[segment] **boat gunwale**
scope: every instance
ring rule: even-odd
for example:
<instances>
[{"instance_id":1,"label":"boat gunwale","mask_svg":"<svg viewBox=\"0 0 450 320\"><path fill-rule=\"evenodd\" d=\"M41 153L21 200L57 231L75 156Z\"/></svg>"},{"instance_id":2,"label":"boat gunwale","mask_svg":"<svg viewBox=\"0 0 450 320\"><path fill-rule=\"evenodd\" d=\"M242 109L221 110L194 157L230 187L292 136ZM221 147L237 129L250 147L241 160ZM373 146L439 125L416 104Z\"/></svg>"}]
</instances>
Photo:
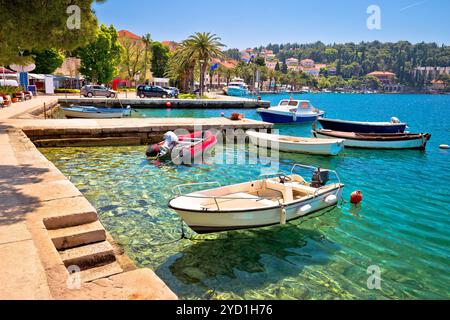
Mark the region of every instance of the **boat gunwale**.
<instances>
[{"instance_id":1,"label":"boat gunwale","mask_svg":"<svg viewBox=\"0 0 450 320\"><path fill-rule=\"evenodd\" d=\"M316 134L323 135L334 138L339 139L349 140L366 141L380 141L385 142L406 141L422 139L426 139L427 142L431 137L431 134L427 133L420 133L416 134L410 133L386 134L368 134L358 133L348 132L344 132L329 130L315 130L314 133ZM349 134L348 137L344 135L340 135L339 133ZM338 134L332 134L336 132ZM351 134L354 133L353 137Z\"/></svg>"},{"instance_id":2,"label":"boat gunwale","mask_svg":"<svg viewBox=\"0 0 450 320\"><path fill-rule=\"evenodd\" d=\"M374 122L354 121L337 119L321 118L316 119L320 122L322 121L329 122L336 122L346 124L352 124L359 125L372 126L376 127L377 126L387 126L391 127L396 126L407 126L407 123L402 123L382 122Z\"/></svg>"}]
</instances>

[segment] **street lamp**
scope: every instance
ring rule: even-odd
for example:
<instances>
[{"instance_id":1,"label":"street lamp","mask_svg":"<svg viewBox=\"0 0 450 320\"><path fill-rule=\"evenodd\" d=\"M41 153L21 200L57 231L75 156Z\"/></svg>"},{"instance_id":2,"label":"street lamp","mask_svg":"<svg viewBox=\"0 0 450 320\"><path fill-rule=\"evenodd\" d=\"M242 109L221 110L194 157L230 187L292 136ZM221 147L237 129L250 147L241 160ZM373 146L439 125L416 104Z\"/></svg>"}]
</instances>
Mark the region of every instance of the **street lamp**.
<instances>
[{"instance_id":1,"label":"street lamp","mask_svg":"<svg viewBox=\"0 0 450 320\"><path fill-rule=\"evenodd\" d=\"M203 94L204 78L203 66L205 62L206 61L202 59L202 60L198 61L200 62L200 95L202 98Z\"/></svg>"}]
</instances>

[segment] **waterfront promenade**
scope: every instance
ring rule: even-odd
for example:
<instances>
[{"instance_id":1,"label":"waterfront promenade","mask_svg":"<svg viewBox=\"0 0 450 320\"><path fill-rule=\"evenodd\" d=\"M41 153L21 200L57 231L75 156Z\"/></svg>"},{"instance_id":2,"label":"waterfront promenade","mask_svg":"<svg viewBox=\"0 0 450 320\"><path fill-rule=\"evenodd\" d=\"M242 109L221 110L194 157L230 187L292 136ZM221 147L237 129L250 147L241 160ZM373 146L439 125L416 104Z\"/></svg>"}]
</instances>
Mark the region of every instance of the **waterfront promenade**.
<instances>
[{"instance_id":1,"label":"waterfront promenade","mask_svg":"<svg viewBox=\"0 0 450 320\"><path fill-rule=\"evenodd\" d=\"M115 243L98 219L96 211L75 186L49 161L39 152L34 143L44 145L108 145L120 143L144 143L159 136L165 131L180 128L192 129L197 125L207 128L225 129L229 128L254 129L270 128L271 124L250 120L231 121L225 118L203 119L113 119L109 120L73 119L43 119L38 113L43 111L43 105L49 106L57 104L60 97L52 96L41 96L0 110L0 257L0 282L2 286L0 299L177 299L176 295L160 280L152 270L145 268L136 268L132 262ZM72 270L81 271L71 276Z\"/></svg>"}]
</instances>

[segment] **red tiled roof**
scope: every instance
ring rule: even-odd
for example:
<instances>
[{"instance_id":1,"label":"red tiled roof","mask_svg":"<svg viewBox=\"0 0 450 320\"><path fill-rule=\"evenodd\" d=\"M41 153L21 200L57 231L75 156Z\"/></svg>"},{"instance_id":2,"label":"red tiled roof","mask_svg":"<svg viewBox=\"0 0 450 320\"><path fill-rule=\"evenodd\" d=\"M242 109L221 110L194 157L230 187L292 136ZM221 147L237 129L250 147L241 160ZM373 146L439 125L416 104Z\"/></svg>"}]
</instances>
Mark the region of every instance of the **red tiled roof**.
<instances>
[{"instance_id":1,"label":"red tiled roof","mask_svg":"<svg viewBox=\"0 0 450 320\"><path fill-rule=\"evenodd\" d=\"M176 50L178 48L179 44L177 42L171 41L162 41L161 43L164 45L169 47L171 51L172 50Z\"/></svg>"},{"instance_id":2,"label":"red tiled roof","mask_svg":"<svg viewBox=\"0 0 450 320\"><path fill-rule=\"evenodd\" d=\"M3 67L0 67L0 73L3 74L3 73L6 74L11 74L15 73L15 72Z\"/></svg>"},{"instance_id":3,"label":"red tiled roof","mask_svg":"<svg viewBox=\"0 0 450 320\"><path fill-rule=\"evenodd\" d=\"M118 33L119 37L124 37L136 40L139 40L143 39L139 36L127 30L120 30Z\"/></svg>"},{"instance_id":4,"label":"red tiled roof","mask_svg":"<svg viewBox=\"0 0 450 320\"><path fill-rule=\"evenodd\" d=\"M228 69L234 68L238 63L237 61L231 59L229 60L223 61L217 58L213 58L211 61L211 64L215 64L218 63L224 67Z\"/></svg>"}]
</instances>

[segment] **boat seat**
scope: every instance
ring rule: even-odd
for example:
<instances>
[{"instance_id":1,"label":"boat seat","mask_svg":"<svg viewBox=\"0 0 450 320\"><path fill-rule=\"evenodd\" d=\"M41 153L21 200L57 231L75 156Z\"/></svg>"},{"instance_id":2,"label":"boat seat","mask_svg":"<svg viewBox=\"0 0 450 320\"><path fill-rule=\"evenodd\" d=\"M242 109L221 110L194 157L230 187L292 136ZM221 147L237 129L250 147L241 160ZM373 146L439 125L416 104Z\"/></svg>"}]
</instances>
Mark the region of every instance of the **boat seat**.
<instances>
[{"instance_id":1,"label":"boat seat","mask_svg":"<svg viewBox=\"0 0 450 320\"><path fill-rule=\"evenodd\" d=\"M211 205L216 206L216 202L220 204L231 201L238 200L245 200L249 199L258 200L259 198L258 196L246 193L240 192L236 193L228 194L220 196L216 196L215 200L213 196L211 198L207 198L202 204L202 207L210 207ZM229 199L231 198L237 198L235 199Z\"/></svg>"},{"instance_id":2,"label":"boat seat","mask_svg":"<svg viewBox=\"0 0 450 320\"><path fill-rule=\"evenodd\" d=\"M284 203L288 203L293 201L294 200L293 195L293 191L292 187L288 184L282 184L278 182L276 182L272 180L266 180L266 185L265 183L266 188L279 191L282 194Z\"/></svg>"},{"instance_id":3,"label":"boat seat","mask_svg":"<svg viewBox=\"0 0 450 320\"><path fill-rule=\"evenodd\" d=\"M230 199L216 198L217 202L213 199L209 199L201 205L201 208L215 210L217 210L217 203L221 211L222 210L243 209L260 208L269 206L277 204L277 202L271 201L266 199L262 200L257 196L246 193L235 193L224 196L224 197L235 198L237 199Z\"/></svg>"}]
</instances>

